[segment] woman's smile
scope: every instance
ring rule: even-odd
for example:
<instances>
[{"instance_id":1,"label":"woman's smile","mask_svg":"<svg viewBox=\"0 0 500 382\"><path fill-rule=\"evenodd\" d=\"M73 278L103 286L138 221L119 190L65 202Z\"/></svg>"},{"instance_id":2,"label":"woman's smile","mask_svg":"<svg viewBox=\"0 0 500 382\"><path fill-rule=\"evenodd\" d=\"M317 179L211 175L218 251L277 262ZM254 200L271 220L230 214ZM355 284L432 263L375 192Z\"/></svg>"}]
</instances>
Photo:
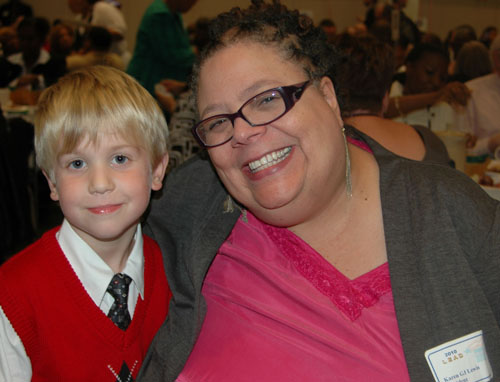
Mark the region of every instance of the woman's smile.
<instances>
[{"instance_id":1,"label":"woman's smile","mask_svg":"<svg viewBox=\"0 0 500 382\"><path fill-rule=\"evenodd\" d=\"M261 157L261 158L251 162L248 165L252 173L255 173L275 165L280 162L284 160L289 155L291 151L291 147L287 147L280 150L274 151Z\"/></svg>"}]
</instances>

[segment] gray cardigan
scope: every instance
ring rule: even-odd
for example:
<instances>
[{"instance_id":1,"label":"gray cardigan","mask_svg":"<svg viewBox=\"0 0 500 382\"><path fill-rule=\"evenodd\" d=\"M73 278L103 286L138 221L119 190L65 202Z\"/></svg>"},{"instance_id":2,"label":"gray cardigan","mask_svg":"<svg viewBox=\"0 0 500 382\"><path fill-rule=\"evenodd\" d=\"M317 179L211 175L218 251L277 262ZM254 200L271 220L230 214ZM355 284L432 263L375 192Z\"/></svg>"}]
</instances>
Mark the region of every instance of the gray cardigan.
<instances>
[{"instance_id":1,"label":"gray cardigan","mask_svg":"<svg viewBox=\"0 0 500 382\"><path fill-rule=\"evenodd\" d=\"M412 161L395 156L366 136L359 133L372 149L380 167L380 183L385 237L396 313L403 347L411 381L432 381L433 377L424 356L426 350L476 331L482 329L489 359L493 370L494 380L500 380L500 226L499 203L490 198L473 182L464 175L446 166ZM174 295L167 320L158 332L146 357L139 377L140 381L174 381L182 369L200 331L207 307L201 293L202 283L216 252L230 232L240 214L237 208L230 212L224 212L224 205L227 195L208 159L198 156L169 175L162 196L153 202L145 230L158 241L164 254L166 273Z\"/></svg>"}]
</instances>

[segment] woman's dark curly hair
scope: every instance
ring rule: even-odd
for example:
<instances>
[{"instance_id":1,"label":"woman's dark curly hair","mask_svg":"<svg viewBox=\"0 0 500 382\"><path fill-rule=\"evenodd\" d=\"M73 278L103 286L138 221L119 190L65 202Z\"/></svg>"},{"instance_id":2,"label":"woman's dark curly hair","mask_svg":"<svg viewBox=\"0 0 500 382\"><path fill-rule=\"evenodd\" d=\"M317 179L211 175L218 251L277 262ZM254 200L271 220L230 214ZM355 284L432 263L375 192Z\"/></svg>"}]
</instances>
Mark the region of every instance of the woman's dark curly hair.
<instances>
[{"instance_id":1,"label":"woman's dark curly hair","mask_svg":"<svg viewBox=\"0 0 500 382\"><path fill-rule=\"evenodd\" d=\"M318 79L327 75L335 85L335 75L338 56L334 47L328 43L325 35L321 28L314 26L312 19L305 15L301 14L296 10L289 10L277 0L267 3L263 0L252 0L252 4L246 9L236 7L227 12L221 13L209 23L209 42L202 52L192 71L191 87L195 96L197 92L197 83L199 79L200 70L205 61L221 49L241 41L251 41L275 47L283 54L287 60L293 60L302 66L307 75L312 79Z\"/></svg>"}]
</instances>

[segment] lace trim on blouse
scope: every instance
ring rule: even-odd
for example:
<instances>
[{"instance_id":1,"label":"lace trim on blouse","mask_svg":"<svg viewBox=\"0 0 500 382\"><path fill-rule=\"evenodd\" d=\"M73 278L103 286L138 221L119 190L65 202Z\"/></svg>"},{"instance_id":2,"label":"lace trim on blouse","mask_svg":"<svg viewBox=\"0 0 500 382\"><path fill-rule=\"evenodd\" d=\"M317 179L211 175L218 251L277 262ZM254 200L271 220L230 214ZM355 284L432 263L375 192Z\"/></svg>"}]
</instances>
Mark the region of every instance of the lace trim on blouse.
<instances>
[{"instance_id":1,"label":"lace trim on blouse","mask_svg":"<svg viewBox=\"0 0 500 382\"><path fill-rule=\"evenodd\" d=\"M268 236L291 262L299 273L305 278L321 293L330 299L340 311L353 322L361 315L363 308L368 308L376 304L382 296L391 291L389 270L387 262L380 266L353 280L349 279L328 262L304 241L287 229L264 224L264 228Z\"/></svg>"}]
</instances>

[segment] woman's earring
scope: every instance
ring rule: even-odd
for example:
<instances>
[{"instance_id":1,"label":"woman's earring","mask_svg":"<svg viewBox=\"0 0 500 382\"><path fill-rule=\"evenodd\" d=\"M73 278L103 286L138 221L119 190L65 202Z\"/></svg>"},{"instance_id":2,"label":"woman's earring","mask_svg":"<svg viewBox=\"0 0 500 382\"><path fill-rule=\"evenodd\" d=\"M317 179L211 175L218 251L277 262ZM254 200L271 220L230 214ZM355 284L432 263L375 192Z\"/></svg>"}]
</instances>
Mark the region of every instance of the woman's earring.
<instances>
[{"instance_id":1,"label":"woman's earring","mask_svg":"<svg viewBox=\"0 0 500 382\"><path fill-rule=\"evenodd\" d=\"M345 150L345 164L346 168L345 172L346 184L346 190L348 198L352 198L352 192L351 171L351 167L349 151L345 132L345 127L342 127L342 133L344 142Z\"/></svg>"},{"instance_id":2,"label":"woman's earring","mask_svg":"<svg viewBox=\"0 0 500 382\"><path fill-rule=\"evenodd\" d=\"M230 195L228 195L224 202L223 209L223 213L232 213L234 210L234 204Z\"/></svg>"}]
</instances>

